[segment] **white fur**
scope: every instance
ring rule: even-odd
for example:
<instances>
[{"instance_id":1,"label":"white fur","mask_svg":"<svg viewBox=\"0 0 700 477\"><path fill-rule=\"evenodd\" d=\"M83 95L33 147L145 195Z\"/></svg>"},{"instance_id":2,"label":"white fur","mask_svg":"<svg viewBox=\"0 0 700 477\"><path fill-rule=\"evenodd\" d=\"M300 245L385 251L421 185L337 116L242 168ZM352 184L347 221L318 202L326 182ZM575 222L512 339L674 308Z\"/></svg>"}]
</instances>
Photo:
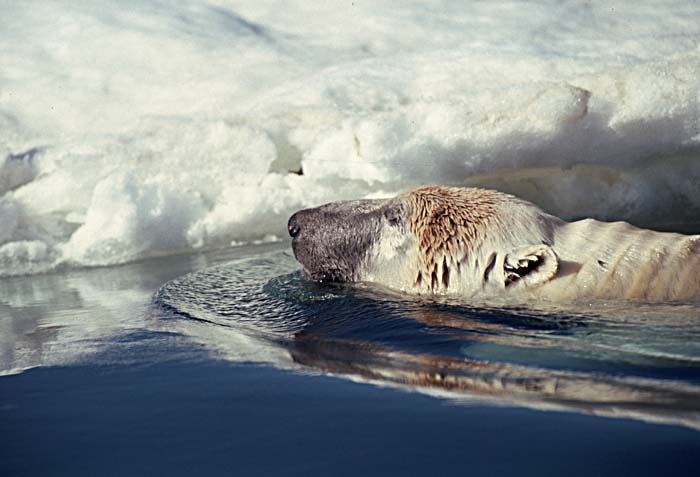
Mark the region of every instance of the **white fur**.
<instances>
[{"instance_id":1,"label":"white fur","mask_svg":"<svg viewBox=\"0 0 700 477\"><path fill-rule=\"evenodd\" d=\"M466 296L507 296L530 300L566 301L592 298L655 301L683 300L700 298L700 236L689 236L639 229L625 223L607 223L589 219L569 223L545 213L532 204L513 198L500 206L481 243L465 251L446 257L450 272L449 287L439 286L430 292ZM427 288L416 283L420 251L415 236L401 227L393 227L387 223L383 228L379 239L370 251L362 269L361 280L375 282L399 290L415 293L427 293ZM442 260L438 262L438 277L442 272ZM533 269L526 268L532 264L538 264Z\"/></svg>"},{"instance_id":2,"label":"white fur","mask_svg":"<svg viewBox=\"0 0 700 477\"><path fill-rule=\"evenodd\" d=\"M378 239L368 253L368 257L362 269L362 281L380 283L402 291L415 291L414 287L415 273L408 264L417 262L417 256L418 250L416 240L412 235L401 228L385 224Z\"/></svg>"}]
</instances>

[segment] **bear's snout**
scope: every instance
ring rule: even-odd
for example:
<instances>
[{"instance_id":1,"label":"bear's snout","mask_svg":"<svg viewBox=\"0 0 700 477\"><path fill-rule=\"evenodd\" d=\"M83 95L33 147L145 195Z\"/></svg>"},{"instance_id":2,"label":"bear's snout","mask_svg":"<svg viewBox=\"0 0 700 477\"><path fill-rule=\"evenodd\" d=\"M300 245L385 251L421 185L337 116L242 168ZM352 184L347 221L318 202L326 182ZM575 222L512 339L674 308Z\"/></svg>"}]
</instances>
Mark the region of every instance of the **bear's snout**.
<instances>
[{"instance_id":1,"label":"bear's snout","mask_svg":"<svg viewBox=\"0 0 700 477\"><path fill-rule=\"evenodd\" d=\"M301 235L306 235L308 239L309 234L305 232L312 231L318 227L319 214L317 209L303 209L294 213L288 220L287 229L291 238L296 239Z\"/></svg>"},{"instance_id":2,"label":"bear's snout","mask_svg":"<svg viewBox=\"0 0 700 477\"><path fill-rule=\"evenodd\" d=\"M290 236L290 237L295 238L299 233L301 229L297 217L298 213L294 213L289 219L287 227L288 232Z\"/></svg>"},{"instance_id":3,"label":"bear's snout","mask_svg":"<svg viewBox=\"0 0 700 477\"><path fill-rule=\"evenodd\" d=\"M360 200L356 201L337 202L300 210L289 217L286 230L292 239L292 251L308 276L315 280L328 281L353 281L357 279L358 271L367 258L367 254L379 234L382 218L380 210L383 200Z\"/></svg>"}]
</instances>

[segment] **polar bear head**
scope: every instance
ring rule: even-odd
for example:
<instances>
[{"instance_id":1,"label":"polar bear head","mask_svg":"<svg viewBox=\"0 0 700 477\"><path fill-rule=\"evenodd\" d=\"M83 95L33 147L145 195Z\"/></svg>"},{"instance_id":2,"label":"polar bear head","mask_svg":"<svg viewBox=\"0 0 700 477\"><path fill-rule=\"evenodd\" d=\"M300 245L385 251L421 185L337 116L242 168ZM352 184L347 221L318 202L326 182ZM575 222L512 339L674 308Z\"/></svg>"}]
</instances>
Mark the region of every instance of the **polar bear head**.
<instances>
[{"instance_id":1,"label":"polar bear head","mask_svg":"<svg viewBox=\"0 0 700 477\"><path fill-rule=\"evenodd\" d=\"M535 286L551 279L557 273L558 259L552 248L553 230L562 221L545 213L532 204L509 195L490 190L433 186L416 189L390 199L337 202L297 212L289 219L288 230L293 239L293 252L310 278L322 281L371 281L404 291L466 294L489 290L516 289Z\"/></svg>"}]
</instances>

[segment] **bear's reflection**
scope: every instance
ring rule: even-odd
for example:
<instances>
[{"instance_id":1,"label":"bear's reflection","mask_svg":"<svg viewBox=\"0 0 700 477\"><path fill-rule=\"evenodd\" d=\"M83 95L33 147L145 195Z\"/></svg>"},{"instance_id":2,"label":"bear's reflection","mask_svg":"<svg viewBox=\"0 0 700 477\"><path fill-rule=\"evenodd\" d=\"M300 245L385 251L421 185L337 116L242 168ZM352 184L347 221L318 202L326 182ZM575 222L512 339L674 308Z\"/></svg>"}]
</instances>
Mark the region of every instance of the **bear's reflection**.
<instances>
[{"instance_id":1,"label":"bear's reflection","mask_svg":"<svg viewBox=\"0 0 700 477\"><path fill-rule=\"evenodd\" d=\"M535 409L570 411L680 425L700 430L700 387L684 382L670 380L627 376L623 377L587 370L575 371L459 357L439 356L350 339L334 338L317 334L311 322L302 333L297 333L287 345L294 363L328 373L384 385L394 385L413 391L458 401L473 401L489 404L522 406ZM519 330L502 323L495 323L448 312L419 310L409 317L430 326L466 330L469 335L464 342L481 341L503 345L533 348L549 348L578 350L575 340L542 339L535 327L521 326ZM581 326L576 320L564 326Z\"/></svg>"}]
</instances>

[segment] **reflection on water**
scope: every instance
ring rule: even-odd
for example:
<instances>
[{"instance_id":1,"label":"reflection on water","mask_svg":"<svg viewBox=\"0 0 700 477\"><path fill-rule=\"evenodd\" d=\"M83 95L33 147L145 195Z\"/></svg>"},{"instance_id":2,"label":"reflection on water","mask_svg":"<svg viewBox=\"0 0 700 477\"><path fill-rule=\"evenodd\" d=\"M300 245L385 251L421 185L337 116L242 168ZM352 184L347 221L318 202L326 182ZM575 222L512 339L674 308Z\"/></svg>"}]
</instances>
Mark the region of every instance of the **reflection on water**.
<instances>
[{"instance_id":1,"label":"reflection on water","mask_svg":"<svg viewBox=\"0 0 700 477\"><path fill-rule=\"evenodd\" d=\"M155 300L170 312L163 326L180 330L228 359L265 362L278 367L328 373L445 397L456 401L485 400L496 404L519 405L541 409L560 409L670 423L700 428L700 323L697 304L650 305L615 303L576 304L574 311L550 308L537 311L520 308L476 308L457 303L397 296L365 286L323 285L304 281L297 272L279 275L296 267L289 254L278 252L198 272L164 285Z\"/></svg>"},{"instance_id":2,"label":"reflection on water","mask_svg":"<svg viewBox=\"0 0 700 477\"><path fill-rule=\"evenodd\" d=\"M94 363L97 355L104 361L106 349L128 346L130 334L152 329L150 310L153 292L170 279L224 260L269 250L270 246L244 247L198 255L165 257L116 267L72 270L41 275L7 277L0 279L0 375L17 373L38 366L67 365L85 361ZM125 355L113 358L122 361Z\"/></svg>"},{"instance_id":3,"label":"reflection on water","mask_svg":"<svg viewBox=\"0 0 700 477\"><path fill-rule=\"evenodd\" d=\"M129 345L135 341L153 343L148 360L170 360L174 356L157 351L162 340L179 340L185 359L201 359L203 348L210 357L238 362L265 363L281 369L333 375L433 395L456 402L483 402L634 418L700 428L700 309L697 304L645 305L630 303L590 303L571 305L566 309L488 308L449 301L422 299L395 294L369 286L323 285L302 280L290 252L281 244L232 250L220 256L171 257L107 269L75 270L62 274L11 278L0 281L0 374L15 373L31 367L80 363L130 363Z\"/></svg>"}]
</instances>

